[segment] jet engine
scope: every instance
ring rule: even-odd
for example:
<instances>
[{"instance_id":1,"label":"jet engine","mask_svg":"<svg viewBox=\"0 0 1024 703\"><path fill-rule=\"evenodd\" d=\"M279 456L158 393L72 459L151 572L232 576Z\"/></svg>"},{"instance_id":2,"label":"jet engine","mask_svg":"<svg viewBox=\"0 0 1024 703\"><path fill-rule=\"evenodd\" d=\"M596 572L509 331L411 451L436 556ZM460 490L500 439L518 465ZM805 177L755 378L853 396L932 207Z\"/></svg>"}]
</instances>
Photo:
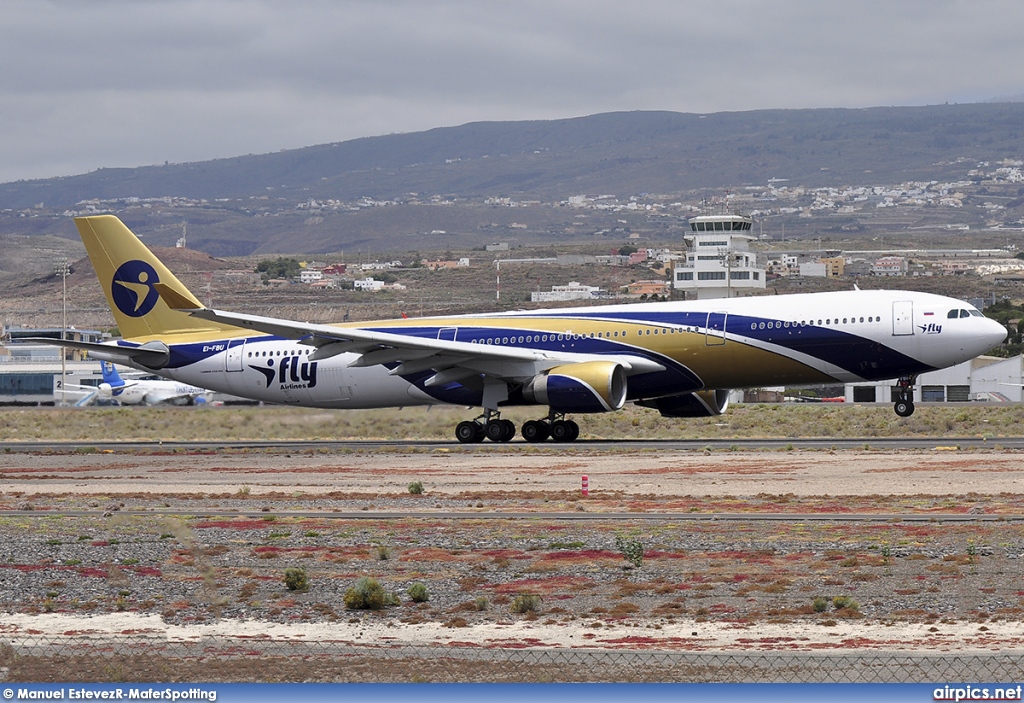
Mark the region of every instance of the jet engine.
<instances>
[{"instance_id":1,"label":"jet engine","mask_svg":"<svg viewBox=\"0 0 1024 703\"><path fill-rule=\"evenodd\" d=\"M625 371L620 364L610 361L589 361L556 367L531 379L523 388L523 397L527 402L547 405L555 412L597 413L617 410L623 407L626 397L627 385Z\"/></svg>"},{"instance_id":2,"label":"jet engine","mask_svg":"<svg viewBox=\"0 0 1024 703\"><path fill-rule=\"evenodd\" d=\"M714 389L652 399L637 401L637 405L656 409L665 417L676 418L699 417L707 417L721 415L728 408L728 399L730 391L726 389Z\"/></svg>"}]
</instances>

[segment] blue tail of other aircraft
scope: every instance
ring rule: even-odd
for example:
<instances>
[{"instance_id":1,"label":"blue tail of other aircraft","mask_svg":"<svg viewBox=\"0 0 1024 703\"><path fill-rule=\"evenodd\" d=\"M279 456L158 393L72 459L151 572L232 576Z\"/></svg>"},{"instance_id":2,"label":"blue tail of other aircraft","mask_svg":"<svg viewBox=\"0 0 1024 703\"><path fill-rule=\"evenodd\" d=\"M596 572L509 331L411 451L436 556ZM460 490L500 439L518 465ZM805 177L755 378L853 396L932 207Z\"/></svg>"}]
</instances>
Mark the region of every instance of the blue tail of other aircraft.
<instances>
[{"instance_id":1,"label":"blue tail of other aircraft","mask_svg":"<svg viewBox=\"0 0 1024 703\"><path fill-rule=\"evenodd\" d=\"M101 361L102 377L102 381L110 385L112 389L114 389L125 385L125 383L118 373L114 364L108 361Z\"/></svg>"}]
</instances>

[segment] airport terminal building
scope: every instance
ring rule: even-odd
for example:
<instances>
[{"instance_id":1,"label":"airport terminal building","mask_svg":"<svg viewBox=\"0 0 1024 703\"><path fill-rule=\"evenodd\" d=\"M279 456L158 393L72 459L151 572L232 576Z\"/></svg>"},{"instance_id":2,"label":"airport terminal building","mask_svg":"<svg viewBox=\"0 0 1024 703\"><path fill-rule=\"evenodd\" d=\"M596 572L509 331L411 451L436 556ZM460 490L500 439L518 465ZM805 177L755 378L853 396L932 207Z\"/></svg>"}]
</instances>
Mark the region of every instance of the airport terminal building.
<instances>
[{"instance_id":1,"label":"airport terminal building","mask_svg":"<svg viewBox=\"0 0 1024 703\"><path fill-rule=\"evenodd\" d=\"M98 362L85 358L80 350L63 350L58 347L36 342L22 341L28 338L47 338L60 339L63 331L68 339L86 342L101 342L110 339L110 335L97 330L84 330L73 328L33 328L5 325L0 335L0 405L32 405L53 404L56 398L63 397L59 390L66 384L90 386L98 386L101 381L101 372ZM65 353L63 366L61 357Z\"/></svg>"}]
</instances>

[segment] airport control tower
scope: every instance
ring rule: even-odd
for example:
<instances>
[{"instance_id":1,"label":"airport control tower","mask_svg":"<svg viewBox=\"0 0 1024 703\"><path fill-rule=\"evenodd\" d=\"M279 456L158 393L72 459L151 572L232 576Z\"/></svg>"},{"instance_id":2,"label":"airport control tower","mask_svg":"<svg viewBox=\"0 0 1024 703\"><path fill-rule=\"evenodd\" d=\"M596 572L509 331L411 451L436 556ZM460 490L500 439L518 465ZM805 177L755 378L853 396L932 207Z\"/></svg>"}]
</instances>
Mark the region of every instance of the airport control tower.
<instances>
[{"instance_id":1,"label":"airport control tower","mask_svg":"<svg viewBox=\"0 0 1024 703\"><path fill-rule=\"evenodd\" d=\"M764 268L758 268L756 253L750 250L752 220L749 216L734 215L702 215L690 219L690 233L684 237L688 247L686 260L674 269L673 284L675 289L687 293L687 298L705 299L735 297L745 291L764 289L766 285Z\"/></svg>"}]
</instances>

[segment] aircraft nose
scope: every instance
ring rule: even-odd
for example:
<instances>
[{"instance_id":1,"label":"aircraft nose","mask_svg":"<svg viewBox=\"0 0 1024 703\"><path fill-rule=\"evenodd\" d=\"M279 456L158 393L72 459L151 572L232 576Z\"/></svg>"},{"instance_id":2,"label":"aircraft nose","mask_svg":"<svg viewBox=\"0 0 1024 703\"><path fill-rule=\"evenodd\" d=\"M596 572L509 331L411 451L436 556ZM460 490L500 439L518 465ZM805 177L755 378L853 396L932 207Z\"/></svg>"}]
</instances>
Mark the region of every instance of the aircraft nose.
<instances>
[{"instance_id":1,"label":"aircraft nose","mask_svg":"<svg viewBox=\"0 0 1024 703\"><path fill-rule=\"evenodd\" d=\"M984 343L986 351L1002 343L1007 337L1007 328L998 321L986 318L985 323L980 335L980 340Z\"/></svg>"}]
</instances>

